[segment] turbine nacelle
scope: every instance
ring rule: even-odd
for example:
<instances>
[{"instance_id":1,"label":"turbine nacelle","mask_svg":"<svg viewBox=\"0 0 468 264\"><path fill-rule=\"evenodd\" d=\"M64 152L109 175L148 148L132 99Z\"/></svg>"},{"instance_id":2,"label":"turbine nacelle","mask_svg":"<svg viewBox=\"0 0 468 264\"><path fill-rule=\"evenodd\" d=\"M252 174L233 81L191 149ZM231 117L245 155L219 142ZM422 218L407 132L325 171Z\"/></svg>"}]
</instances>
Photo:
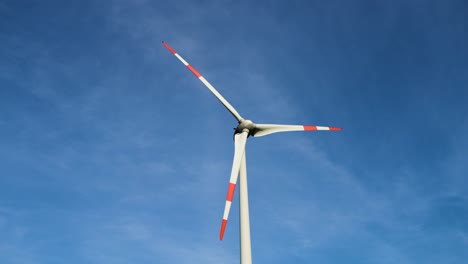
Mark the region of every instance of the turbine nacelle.
<instances>
[{"instance_id":1,"label":"turbine nacelle","mask_svg":"<svg viewBox=\"0 0 468 264\"><path fill-rule=\"evenodd\" d=\"M234 135L240 133L242 133L246 128L249 132L249 136L253 136L254 133L256 129L256 124L254 123L250 120L246 120L242 119L239 124L235 130Z\"/></svg>"}]
</instances>

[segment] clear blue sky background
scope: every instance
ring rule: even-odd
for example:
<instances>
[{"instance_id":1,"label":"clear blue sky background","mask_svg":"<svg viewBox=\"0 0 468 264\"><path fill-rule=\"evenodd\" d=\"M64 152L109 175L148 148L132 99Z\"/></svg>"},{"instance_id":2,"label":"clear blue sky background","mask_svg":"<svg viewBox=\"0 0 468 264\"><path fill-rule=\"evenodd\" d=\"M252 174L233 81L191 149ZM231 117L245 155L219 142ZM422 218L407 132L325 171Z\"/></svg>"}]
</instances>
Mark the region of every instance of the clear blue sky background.
<instances>
[{"instance_id":1,"label":"clear blue sky background","mask_svg":"<svg viewBox=\"0 0 468 264\"><path fill-rule=\"evenodd\" d=\"M239 263L237 195L223 243L218 239L233 153L232 132L237 122L195 77L160 44L164 39L192 64L245 116L259 123L327 125L345 128L342 132L287 133L252 139L247 143L253 256L254 263L465 263L468 258L468 4L464 1L426 1L414 0L376 1L65 1L4 1L0 1L0 263Z\"/></svg>"}]
</instances>

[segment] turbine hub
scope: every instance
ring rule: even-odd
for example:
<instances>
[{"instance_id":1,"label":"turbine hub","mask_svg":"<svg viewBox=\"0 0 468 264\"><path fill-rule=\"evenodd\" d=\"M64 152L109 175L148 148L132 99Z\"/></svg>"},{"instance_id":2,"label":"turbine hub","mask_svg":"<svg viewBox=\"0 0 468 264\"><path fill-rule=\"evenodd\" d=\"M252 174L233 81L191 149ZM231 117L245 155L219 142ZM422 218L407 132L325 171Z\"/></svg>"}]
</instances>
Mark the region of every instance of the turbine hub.
<instances>
[{"instance_id":1,"label":"turbine hub","mask_svg":"<svg viewBox=\"0 0 468 264\"><path fill-rule=\"evenodd\" d=\"M255 130L256 126L251 120L241 120L241 121L235 130L235 133L233 134L242 133L246 128L249 132L249 136L252 135Z\"/></svg>"}]
</instances>

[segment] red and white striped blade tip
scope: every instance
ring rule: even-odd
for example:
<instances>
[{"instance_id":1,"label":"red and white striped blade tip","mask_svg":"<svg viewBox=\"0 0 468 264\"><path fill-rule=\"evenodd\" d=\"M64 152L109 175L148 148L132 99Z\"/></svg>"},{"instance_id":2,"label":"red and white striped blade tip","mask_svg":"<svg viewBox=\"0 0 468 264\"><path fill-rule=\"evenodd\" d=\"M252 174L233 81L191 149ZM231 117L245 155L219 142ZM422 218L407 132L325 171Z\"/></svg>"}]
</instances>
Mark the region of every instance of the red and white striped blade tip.
<instances>
[{"instance_id":1,"label":"red and white striped blade tip","mask_svg":"<svg viewBox=\"0 0 468 264\"><path fill-rule=\"evenodd\" d=\"M316 126L306 125L304 125L304 130L324 130L337 131L341 131L342 129L343 128L333 127Z\"/></svg>"},{"instance_id":2,"label":"red and white striped blade tip","mask_svg":"<svg viewBox=\"0 0 468 264\"><path fill-rule=\"evenodd\" d=\"M198 79L199 78L203 76L192 66L186 61L172 48L169 45L163 41L162 40L162 44L174 55L195 75Z\"/></svg>"},{"instance_id":3,"label":"red and white striped blade tip","mask_svg":"<svg viewBox=\"0 0 468 264\"><path fill-rule=\"evenodd\" d=\"M224 235L225 229L226 228L227 220L223 219L222 222L220 233L220 240L222 240Z\"/></svg>"},{"instance_id":4,"label":"red and white striped blade tip","mask_svg":"<svg viewBox=\"0 0 468 264\"><path fill-rule=\"evenodd\" d=\"M168 44L163 41L162 40L162 44L173 54L175 54L176 53L174 49L171 48Z\"/></svg>"}]
</instances>

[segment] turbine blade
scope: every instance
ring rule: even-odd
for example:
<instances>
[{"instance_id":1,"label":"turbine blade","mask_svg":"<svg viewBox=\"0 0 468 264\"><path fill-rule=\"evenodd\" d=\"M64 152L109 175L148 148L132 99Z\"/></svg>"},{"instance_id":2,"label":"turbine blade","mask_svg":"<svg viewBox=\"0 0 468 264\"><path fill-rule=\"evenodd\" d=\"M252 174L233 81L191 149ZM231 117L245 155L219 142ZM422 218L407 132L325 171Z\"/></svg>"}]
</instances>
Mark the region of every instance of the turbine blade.
<instances>
[{"instance_id":1,"label":"turbine blade","mask_svg":"<svg viewBox=\"0 0 468 264\"><path fill-rule=\"evenodd\" d=\"M244 154L246 142L249 132L245 131L241 133L235 134L235 147L233 163L231 173L228 189L225 206L221 227L220 234L220 240L222 240L224 235L225 230L229 214L231 205L234 195L237 179L239 175L239 172L241 165L242 158Z\"/></svg>"},{"instance_id":2,"label":"turbine blade","mask_svg":"<svg viewBox=\"0 0 468 264\"><path fill-rule=\"evenodd\" d=\"M186 61L173 49L166 43L163 40L162 44L174 55L200 80L216 97L225 107L237 120L239 122L243 119L239 113L236 110L218 91L192 66Z\"/></svg>"},{"instance_id":3,"label":"turbine blade","mask_svg":"<svg viewBox=\"0 0 468 264\"><path fill-rule=\"evenodd\" d=\"M256 124L256 129L254 133L254 137L259 137L279 132L298 131L308 131L325 130L338 131L342 130L342 128L332 127L321 126L303 125L288 125L268 124Z\"/></svg>"}]
</instances>

